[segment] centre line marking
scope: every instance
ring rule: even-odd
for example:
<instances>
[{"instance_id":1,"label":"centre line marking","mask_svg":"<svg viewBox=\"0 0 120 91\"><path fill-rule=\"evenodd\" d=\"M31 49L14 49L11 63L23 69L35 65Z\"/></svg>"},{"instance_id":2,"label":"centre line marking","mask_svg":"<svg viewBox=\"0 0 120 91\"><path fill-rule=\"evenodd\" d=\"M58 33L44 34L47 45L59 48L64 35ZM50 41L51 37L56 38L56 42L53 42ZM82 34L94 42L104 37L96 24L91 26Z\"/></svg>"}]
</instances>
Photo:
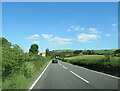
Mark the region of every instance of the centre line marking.
<instances>
[{"instance_id":1,"label":"centre line marking","mask_svg":"<svg viewBox=\"0 0 120 91\"><path fill-rule=\"evenodd\" d=\"M88 81L78 75L72 71L69 71L76 76L81 79L87 83L90 83Z\"/></svg>"},{"instance_id":2,"label":"centre line marking","mask_svg":"<svg viewBox=\"0 0 120 91\"><path fill-rule=\"evenodd\" d=\"M61 65L60 62L59 64Z\"/></svg>"},{"instance_id":3,"label":"centre line marking","mask_svg":"<svg viewBox=\"0 0 120 91\"><path fill-rule=\"evenodd\" d=\"M64 66L61 66L66 69L68 69Z\"/></svg>"}]
</instances>

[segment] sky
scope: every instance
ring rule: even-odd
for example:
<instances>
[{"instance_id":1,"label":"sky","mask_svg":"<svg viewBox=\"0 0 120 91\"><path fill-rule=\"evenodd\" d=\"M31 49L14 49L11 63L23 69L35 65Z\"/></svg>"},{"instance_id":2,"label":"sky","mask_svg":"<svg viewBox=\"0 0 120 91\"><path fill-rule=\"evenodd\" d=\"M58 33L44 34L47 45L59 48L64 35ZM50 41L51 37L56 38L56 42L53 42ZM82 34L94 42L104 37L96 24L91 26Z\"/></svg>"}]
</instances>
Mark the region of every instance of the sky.
<instances>
[{"instance_id":1,"label":"sky","mask_svg":"<svg viewBox=\"0 0 120 91\"><path fill-rule=\"evenodd\" d=\"M33 44L38 44L39 46L39 51L42 52L46 50L47 47L50 50L73 49L75 50L82 49L91 49L95 50L108 49L117 49L118 47L118 3L116 2L5 2L1 5L3 5L2 10L2 36L6 38L13 44L17 44L26 52L28 51L32 43Z\"/></svg>"}]
</instances>

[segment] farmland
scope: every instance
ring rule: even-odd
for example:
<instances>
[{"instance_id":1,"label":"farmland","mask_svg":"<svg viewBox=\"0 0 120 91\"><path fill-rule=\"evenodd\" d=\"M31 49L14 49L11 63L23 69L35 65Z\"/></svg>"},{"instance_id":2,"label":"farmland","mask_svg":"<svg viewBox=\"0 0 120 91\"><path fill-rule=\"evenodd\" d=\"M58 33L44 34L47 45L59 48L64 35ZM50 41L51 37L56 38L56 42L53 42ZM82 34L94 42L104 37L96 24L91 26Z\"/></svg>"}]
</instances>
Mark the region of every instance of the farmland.
<instances>
[{"instance_id":1,"label":"farmland","mask_svg":"<svg viewBox=\"0 0 120 91\"><path fill-rule=\"evenodd\" d=\"M105 60L105 56L103 55L82 55L80 56L68 57L64 59L69 61L67 62L71 62L75 61L83 63L86 63L91 64L89 63L96 64L102 62L102 64L107 65L108 64L112 66L120 66L119 61L119 57L110 57L110 60ZM103 61L104 61L104 62L103 63Z\"/></svg>"},{"instance_id":2,"label":"farmland","mask_svg":"<svg viewBox=\"0 0 120 91\"><path fill-rule=\"evenodd\" d=\"M99 71L103 72L117 76L120 76L119 72L120 64L120 59L119 61L120 57L108 56L108 57L104 55L78 55L80 56L68 57L64 58L63 61L73 64L85 67L90 69Z\"/></svg>"},{"instance_id":3,"label":"farmland","mask_svg":"<svg viewBox=\"0 0 120 91\"><path fill-rule=\"evenodd\" d=\"M57 50L53 52L61 57L59 59L65 62L80 66L82 66L86 68L99 71L113 75L118 76L120 76L119 72L120 70L119 71L120 65L120 50L118 49L104 49L100 50Z\"/></svg>"}]
</instances>

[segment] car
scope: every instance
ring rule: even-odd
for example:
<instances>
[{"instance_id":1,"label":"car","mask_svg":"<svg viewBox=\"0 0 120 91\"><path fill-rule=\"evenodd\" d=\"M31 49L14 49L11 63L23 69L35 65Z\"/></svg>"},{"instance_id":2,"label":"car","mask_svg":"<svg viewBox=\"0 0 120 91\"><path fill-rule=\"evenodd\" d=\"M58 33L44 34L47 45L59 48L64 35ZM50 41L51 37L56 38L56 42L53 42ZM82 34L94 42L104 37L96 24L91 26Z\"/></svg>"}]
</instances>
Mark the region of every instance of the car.
<instances>
[{"instance_id":1,"label":"car","mask_svg":"<svg viewBox=\"0 0 120 91\"><path fill-rule=\"evenodd\" d=\"M57 59L53 59L52 62L53 63L58 63L58 60Z\"/></svg>"}]
</instances>

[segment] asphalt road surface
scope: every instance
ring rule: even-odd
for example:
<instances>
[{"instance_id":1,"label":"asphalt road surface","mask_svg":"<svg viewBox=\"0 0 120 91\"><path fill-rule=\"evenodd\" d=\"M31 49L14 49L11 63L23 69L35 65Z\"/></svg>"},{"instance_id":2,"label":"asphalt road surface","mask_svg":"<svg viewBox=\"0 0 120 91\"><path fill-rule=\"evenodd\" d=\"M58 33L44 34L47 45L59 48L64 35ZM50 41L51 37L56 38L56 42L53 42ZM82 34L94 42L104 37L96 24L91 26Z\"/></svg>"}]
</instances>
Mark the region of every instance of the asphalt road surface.
<instances>
[{"instance_id":1,"label":"asphalt road surface","mask_svg":"<svg viewBox=\"0 0 120 91\"><path fill-rule=\"evenodd\" d=\"M119 78L102 73L90 70L85 68L70 64L60 61L57 63L52 63L50 62L48 66L46 68L42 74L39 78L37 82L32 85L32 89L118 89L118 80Z\"/></svg>"}]
</instances>

